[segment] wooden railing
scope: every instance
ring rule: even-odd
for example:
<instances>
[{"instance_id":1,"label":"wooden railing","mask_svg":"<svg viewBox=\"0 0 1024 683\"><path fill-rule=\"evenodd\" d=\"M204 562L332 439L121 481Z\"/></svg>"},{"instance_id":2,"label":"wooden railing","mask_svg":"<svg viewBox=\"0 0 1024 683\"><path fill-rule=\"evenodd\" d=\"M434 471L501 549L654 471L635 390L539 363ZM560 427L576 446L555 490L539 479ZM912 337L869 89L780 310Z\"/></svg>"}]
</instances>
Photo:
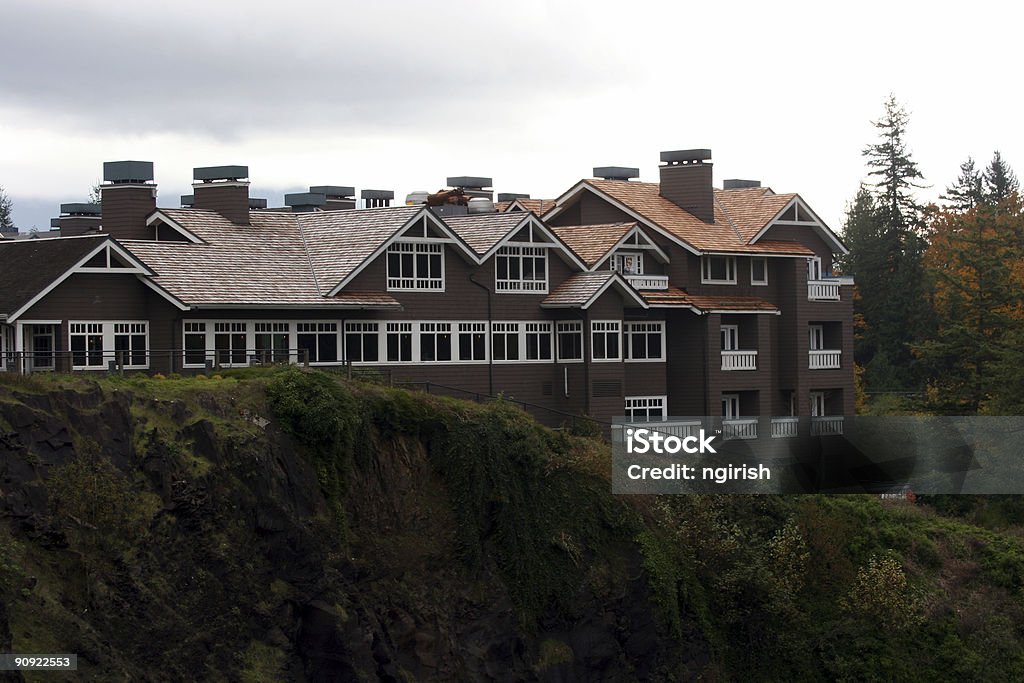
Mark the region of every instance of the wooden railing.
<instances>
[{"instance_id":1,"label":"wooden railing","mask_svg":"<svg viewBox=\"0 0 1024 683\"><path fill-rule=\"evenodd\" d=\"M799 430L799 417L782 417L780 418L772 418L771 423L771 438L785 438L798 436Z\"/></svg>"},{"instance_id":2,"label":"wooden railing","mask_svg":"<svg viewBox=\"0 0 1024 683\"><path fill-rule=\"evenodd\" d=\"M637 290L668 290L668 276L658 275L625 275L626 280Z\"/></svg>"},{"instance_id":3,"label":"wooden railing","mask_svg":"<svg viewBox=\"0 0 1024 683\"><path fill-rule=\"evenodd\" d=\"M837 369L841 367L841 350L809 350L809 369Z\"/></svg>"},{"instance_id":4,"label":"wooden railing","mask_svg":"<svg viewBox=\"0 0 1024 683\"><path fill-rule=\"evenodd\" d=\"M808 299L818 301L836 301L840 300L840 282L837 280L808 280Z\"/></svg>"},{"instance_id":5,"label":"wooden railing","mask_svg":"<svg viewBox=\"0 0 1024 683\"><path fill-rule=\"evenodd\" d=\"M723 350L721 368L723 371L746 370L757 370L757 351L743 350L727 351Z\"/></svg>"},{"instance_id":6,"label":"wooden railing","mask_svg":"<svg viewBox=\"0 0 1024 683\"><path fill-rule=\"evenodd\" d=\"M842 435L843 431L844 420L843 416L818 416L811 418L811 432L812 436Z\"/></svg>"},{"instance_id":7,"label":"wooden railing","mask_svg":"<svg viewBox=\"0 0 1024 683\"><path fill-rule=\"evenodd\" d=\"M722 431L723 439L757 439L757 434L758 418L755 417L751 418L727 418L722 420Z\"/></svg>"}]
</instances>

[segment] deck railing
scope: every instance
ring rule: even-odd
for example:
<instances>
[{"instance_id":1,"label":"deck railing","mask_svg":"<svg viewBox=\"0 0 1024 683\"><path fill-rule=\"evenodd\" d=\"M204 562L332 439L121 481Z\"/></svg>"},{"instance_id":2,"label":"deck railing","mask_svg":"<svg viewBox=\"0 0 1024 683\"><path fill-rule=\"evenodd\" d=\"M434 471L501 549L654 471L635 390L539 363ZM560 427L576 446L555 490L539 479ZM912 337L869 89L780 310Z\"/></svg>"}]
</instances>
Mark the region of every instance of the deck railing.
<instances>
[{"instance_id":1,"label":"deck railing","mask_svg":"<svg viewBox=\"0 0 1024 683\"><path fill-rule=\"evenodd\" d=\"M815 301L836 301L840 300L840 282L837 280L809 280L807 284L808 286L808 299Z\"/></svg>"},{"instance_id":2,"label":"deck railing","mask_svg":"<svg viewBox=\"0 0 1024 683\"><path fill-rule=\"evenodd\" d=\"M626 280L637 290L667 290L669 280L668 276L660 275L625 275Z\"/></svg>"},{"instance_id":3,"label":"deck railing","mask_svg":"<svg viewBox=\"0 0 1024 683\"><path fill-rule=\"evenodd\" d=\"M755 350L741 350L727 351L723 350L721 353L722 357L721 369L725 371L757 370L757 356L758 352Z\"/></svg>"},{"instance_id":4,"label":"deck railing","mask_svg":"<svg viewBox=\"0 0 1024 683\"><path fill-rule=\"evenodd\" d=\"M841 350L809 350L809 369L837 369L841 367Z\"/></svg>"},{"instance_id":5,"label":"deck railing","mask_svg":"<svg viewBox=\"0 0 1024 683\"><path fill-rule=\"evenodd\" d=\"M811 418L811 432L812 436L843 435L844 420L843 416L817 416Z\"/></svg>"},{"instance_id":6,"label":"deck railing","mask_svg":"<svg viewBox=\"0 0 1024 683\"><path fill-rule=\"evenodd\" d=\"M723 439L757 439L758 418L754 417L752 418L724 418L722 421L722 433Z\"/></svg>"},{"instance_id":7,"label":"deck railing","mask_svg":"<svg viewBox=\"0 0 1024 683\"><path fill-rule=\"evenodd\" d=\"M798 436L799 430L799 417L781 417L779 418L772 418L771 423L771 438L786 438Z\"/></svg>"}]
</instances>

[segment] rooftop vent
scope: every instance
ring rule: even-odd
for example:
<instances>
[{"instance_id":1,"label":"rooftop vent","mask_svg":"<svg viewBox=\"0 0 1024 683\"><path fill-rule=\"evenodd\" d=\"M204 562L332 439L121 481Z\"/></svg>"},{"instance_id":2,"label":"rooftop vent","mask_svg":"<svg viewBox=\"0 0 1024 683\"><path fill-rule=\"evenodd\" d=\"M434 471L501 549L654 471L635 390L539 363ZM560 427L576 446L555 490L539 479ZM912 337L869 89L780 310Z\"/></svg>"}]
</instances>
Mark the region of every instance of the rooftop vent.
<instances>
[{"instance_id":1,"label":"rooftop vent","mask_svg":"<svg viewBox=\"0 0 1024 683\"><path fill-rule=\"evenodd\" d=\"M320 211L327 202L326 194L320 193L306 192L308 193L293 193L284 195L284 203L291 208L294 213Z\"/></svg>"},{"instance_id":2,"label":"rooftop vent","mask_svg":"<svg viewBox=\"0 0 1024 683\"><path fill-rule=\"evenodd\" d=\"M666 151L660 152L660 161L669 165L698 163L711 160L712 156L710 149L691 149L689 150Z\"/></svg>"},{"instance_id":3,"label":"rooftop vent","mask_svg":"<svg viewBox=\"0 0 1024 683\"><path fill-rule=\"evenodd\" d=\"M198 167L194 168L193 174L194 180L206 183L217 181L236 181L248 178L248 167L240 165L228 165L226 166Z\"/></svg>"},{"instance_id":4,"label":"rooftop vent","mask_svg":"<svg viewBox=\"0 0 1024 683\"><path fill-rule=\"evenodd\" d=\"M498 193L497 197L497 201L502 202L511 202L517 199L529 199L531 194L513 193Z\"/></svg>"},{"instance_id":5,"label":"rooftop vent","mask_svg":"<svg viewBox=\"0 0 1024 683\"><path fill-rule=\"evenodd\" d=\"M409 193L406 197L406 205L409 206L424 204L428 203L429 193L426 191L416 191Z\"/></svg>"},{"instance_id":6,"label":"rooftop vent","mask_svg":"<svg viewBox=\"0 0 1024 683\"><path fill-rule=\"evenodd\" d=\"M383 190L365 189L361 191L361 197L366 208L389 207L394 197L394 192L391 190Z\"/></svg>"},{"instance_id":7,"label":"rooftop vent","mask_svg":"<svg viewBox=\"0 0 1024 683\"><path fill-rule=\"evenodd\" d=\"M249 198L249 208L258 210L259 209L266 209L268 205L267 199L263 198Z\"/></svg>"},{"instance_id":8,"label":"rooftop vent","mask_svg":"<svg viewBox=\"0 0 1024 683\"><path fill-rule=\"evenodd\" d=\"M467 210L468 214L482 214L495 213L496 209L492 200L482 197L475 197L468 200Z\"/></svg>"},{"instance_id":9,"label":"rooftop vent","mask_svg":"<svg viewBox=\"0 0 1024 683\"><path fill-rule=\"evenodd\" d=\"M180 195L180 204L182 208L190 208L194 206L195 200L194 194L192 195Z\"/></svg>"},{"instance_id":10,"label":"rooftop vent","mask_svg":"<svg viewBox=\"0 0 1024 683\"><path fill-rule=\"evenodd\" d=\"M94 203L65 203L60 205L61 217L51 220L50 227L59 229L62 236L75 236L99 232L101 223L101 205Z\"/></svg>"},{"instance_id":11,"label":"rooftop vent","mask_svg":"<svg viewBox=\"0 0 1024 683\"><path fill-rule=\"evenodd\" d=\"M104 182L114 184L140 184L152 182L154 178L154 167L153 162L145 161L114 161L103 163L103 176Z\"/></svg>"},{"instance_id":12,"label":"rooftop vent","mask_svg":"<svg viewBox=\"0 0 1024 683\"><path fill-rule=\"evenodd\" d=\"M92 217L101 215L101 205L97 203L65 203L60 205L60 212L65 215L72 216L88 216Z\"/></svg>"},{"instance_id":13,"label":"rooftop vent","mask_svg":"<svg viewBox=\"0 0 1024 683\"><path fill-rule=\"evenodd\" d=\"M324 194L327 200L338 199L354 199L355 195L355 188L348 186L335 186L326 185L322 186L309 186L309 193L314 194Z\"/></svg>"},{"instance_id":14,"label":"rooftop vent","mask_svg":"<svg viewBox=\"0 0 1024 683\"><path fill-rule=\"evenodd\" d=\"M639 169L632 167L607 166L605 167L594 167L593 170L594 177L609 180L627 181L631 179L639 177Z\"/></svg>"},{"instance_id":15,"label":"rooftop vent","mask_svg":"<svg viewBox=\"0 0 1024 683\"><path fill-rule=\"evenodd\" d=\"M723 182L723 188L727 190L732 189L760 188L761 184L759 180L729 179L725 179Z\"/></svg>"}]
</instances>

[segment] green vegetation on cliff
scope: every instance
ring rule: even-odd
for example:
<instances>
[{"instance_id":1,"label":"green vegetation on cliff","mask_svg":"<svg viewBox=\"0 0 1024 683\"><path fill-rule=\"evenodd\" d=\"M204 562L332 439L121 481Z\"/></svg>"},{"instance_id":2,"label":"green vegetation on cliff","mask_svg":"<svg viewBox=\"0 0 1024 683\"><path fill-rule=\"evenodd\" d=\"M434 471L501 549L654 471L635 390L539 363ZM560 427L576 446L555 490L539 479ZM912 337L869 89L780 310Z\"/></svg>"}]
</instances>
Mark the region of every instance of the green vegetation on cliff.
<instances>
[{"instance_id":1,"label":"green vegetation on cliff","mask_svg":"<svg viewBox=\"0 0 1024 683\"><path fill-rule=\"evenodd\" d=\"M687 680L696 679L939 680L1024 678L1024 549L1019 500L1006 498L980 505L943 497L925 504L885 503L869 496L726 496L614 497L609 490L610 451L602 441L545 429L508 403L473 404L294 368L199 379L41 377L0 379L0 627L0 650L9 631L13 652L78 652L81 679L225 680Z\"/></svg>"}]
</instances>

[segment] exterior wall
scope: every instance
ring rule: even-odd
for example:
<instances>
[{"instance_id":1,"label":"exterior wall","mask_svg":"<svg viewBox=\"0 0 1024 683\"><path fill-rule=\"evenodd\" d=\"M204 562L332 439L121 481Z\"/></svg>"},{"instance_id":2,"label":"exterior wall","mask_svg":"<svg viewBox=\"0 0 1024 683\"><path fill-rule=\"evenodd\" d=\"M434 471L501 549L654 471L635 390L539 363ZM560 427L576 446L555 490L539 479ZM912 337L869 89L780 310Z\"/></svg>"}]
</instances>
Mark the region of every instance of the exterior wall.
<instances>
[{"instance_id":1,"label":"exterior wall","mask_svg":"<svg viewBox=\"0 0 1024 683\"><path fill-rule=\"evenodd\" d=\"M776 225L769 229L761 239L769 240L788 241L800 243L815 252L822 260L823 268L827 270L831 266L833 259L833 253L831 248L812 228L793 225Z\"/></svg>"},{"instance_id":2,"label":"exterior wall","mask_svg":"<svg viewBox=\"0 0 1024 683\"><path fill-rule=\"evenodd\" d=\"M148 240L153 239L154 233L151 227L146 226L146 218L156 209L156 185L129 185L101 185L102 224L104 231L116 239L137 239Z\"/></svg>"},{"instance_id":3,"label":"exterior wall","mask_svg":"<svg viewBox=\"0 0 1024 683\"><path fill-rule=\"evenodd\" d=\"M194 208L215 211L234 223L240 225L249 225L249 196L248 183L227 182L223 183L213 182L194 185Z\"/></svg>"},{"instance_id":4,"label":"exterior wall","mask_svg":"<svg viewBox=\"0 0 1024 683\"><path fill-rule=\"evenodd\" d=\"M635 220L633 217L608 203L589 192L584 192L575 206L568 209L552 220L551 224L556 226L565 225L588 225L621 222L630 222Z\"/></svg>"}]
</instances>

